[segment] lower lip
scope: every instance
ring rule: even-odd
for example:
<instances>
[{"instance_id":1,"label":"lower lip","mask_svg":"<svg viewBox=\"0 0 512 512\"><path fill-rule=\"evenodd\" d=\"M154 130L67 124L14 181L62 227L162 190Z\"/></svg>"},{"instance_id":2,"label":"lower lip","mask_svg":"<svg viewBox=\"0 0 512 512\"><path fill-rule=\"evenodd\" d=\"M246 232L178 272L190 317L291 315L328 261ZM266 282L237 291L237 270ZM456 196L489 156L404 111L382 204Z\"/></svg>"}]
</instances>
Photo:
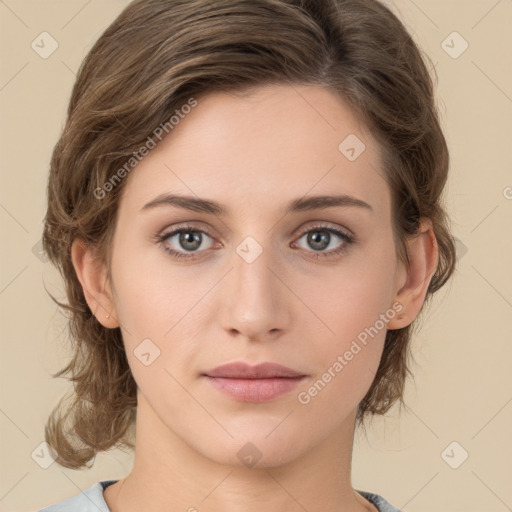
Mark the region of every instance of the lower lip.
<instances>
[{"instance_id":1,"label":"lower lip","mask_svg":"<svg viewBox=\"0 0 512 512\"><path fill-rule=\"evenodd\" d=\"M305 377L284 378L246 379L225 378L205 376L212 386L224 393L239 401L255 403L269 401L289 392L295 388Z\"/></svg>"}]
</instances>

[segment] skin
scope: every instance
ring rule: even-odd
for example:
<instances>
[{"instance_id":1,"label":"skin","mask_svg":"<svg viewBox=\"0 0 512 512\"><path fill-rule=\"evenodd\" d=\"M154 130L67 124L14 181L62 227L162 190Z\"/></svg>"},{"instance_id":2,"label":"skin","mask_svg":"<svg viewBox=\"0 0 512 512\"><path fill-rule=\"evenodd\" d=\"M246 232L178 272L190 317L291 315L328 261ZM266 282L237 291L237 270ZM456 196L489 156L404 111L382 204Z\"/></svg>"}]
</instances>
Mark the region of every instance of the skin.
<instances>
[{"instance_id":1,"label":"skin","mask_svg":"<svg viewBox=\"0 0 512 512\"><path fill-rule=\"evenodd\" d=\"M351 487L351 462L357 406L370 387L381 358L386 331L382 329L307 405L298 402L298 393L308 390L351 344L354 339L398 302L403 308L386 326L393 330L410 324L419 312L438 260L437 246L429 219L422 219L419 236L408 241L409 269L399 262L392 239L390 191L384 179L379 146L341 99L324 86L262 86L244 94L215 93L199 98L199 105L130 173L122 195L112 249L111 278L91 248L77 240L72 247L73 262L91 310L106 328L121 328L130 367L138 386L137 438L133 472L106 489L104 496L112 512L176 510L270 512L314 510L356 512L378 510ZM298 388L266 403L242 403L218 392L200 374L221 364L235 361L280 363L308 376ZM186 223L206 232L194 259L173 259L154 238ZM282 215L281 209L291 200L308 195L348 194L369 203L374 211L348 205ZM141 211L143 206L164 192L216 200L231 211L225 216L189 211L168 205ZM328 246L318 251L307 237L319 223L354 234L356 241L339 254L317 259L318 252L331 253L346 242L332 233ZM367 148L355 161L349 161L337 147L350 134L356 134ZM148 337L160 349L160 356L146 367L133 352ZM250 264L235 251L248 235L254 238L264 251ZM249 441L262 455L253 467L246 466L236 454ZM168 247L187 254L177 235L165 242Z\"/></svg>"}]
</instances>

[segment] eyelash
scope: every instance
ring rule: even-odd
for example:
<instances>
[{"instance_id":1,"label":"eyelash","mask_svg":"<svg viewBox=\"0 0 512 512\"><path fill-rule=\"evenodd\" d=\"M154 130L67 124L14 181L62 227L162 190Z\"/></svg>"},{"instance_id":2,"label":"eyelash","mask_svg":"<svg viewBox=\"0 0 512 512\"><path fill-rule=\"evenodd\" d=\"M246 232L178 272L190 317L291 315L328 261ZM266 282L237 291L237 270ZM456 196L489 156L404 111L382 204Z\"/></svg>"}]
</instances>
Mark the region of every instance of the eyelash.
<instances>
[{"instance_id":1,"label":"eyelash","mask_svg":"<svg viewBox=\"0 0 512 512\"><path fill-rule=\"evenodd\" d=\"M300 234L298 239L311 232L320 231L328 232L336 235L342 239L344 243L338 248L327 252L321 251L312 251L317 259L321 257L324 258L329 258L338 256L345 252L349 245L353 244L355 241L355 237L337 229L324 225L318 225L310 228ZM192 232L206 234L208 237L213 238L208 232L189 225L185 225L166 233L160 235L156 235L156 240L161 246L164 251L173 257L179 259L186 259L195 258L198 252L192 252L188 254L176 251L165 245L165 242L176 234Z\"/></svg>"}]
</instances>

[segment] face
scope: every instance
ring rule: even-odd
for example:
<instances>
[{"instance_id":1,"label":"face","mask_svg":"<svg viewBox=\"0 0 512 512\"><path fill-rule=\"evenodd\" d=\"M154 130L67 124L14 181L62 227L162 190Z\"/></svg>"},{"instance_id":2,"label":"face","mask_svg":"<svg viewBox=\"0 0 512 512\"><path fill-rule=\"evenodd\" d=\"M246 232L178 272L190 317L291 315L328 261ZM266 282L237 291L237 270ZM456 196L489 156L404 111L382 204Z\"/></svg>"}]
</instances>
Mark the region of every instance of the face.
<instances>
[{"instance_id":1,"label":"face","mask_svg":"<svg viewBox=\"0 0 512 512\"><path fill-rule=\"evenodd\" d=\"M268 86L243 94L211 94L198 99L198 104L130 174L121 199L112 250L111 275L113 314L120 324L130 366L139 390L139 407L151 416L156 431L180 440L196 452L221 463L241 465L241 447L268 465L290 461L334 436L353 421L357 407L373 381L383 349L387 321L397 315L395 299L400 273L393 241L390 192L383 176L379 148L342 100L325 87ZM298 377L279 377L271 371L267 379L235 379L236 374L213 377L215 367L236 362L249 364L276 363L295 371ZM318 196L347 196L329 204L312 200ZM199 199L217 203L218 209L193 203ZM170 195L190 197L190 201L164 199Z\"/></svg>"}]
</instances>

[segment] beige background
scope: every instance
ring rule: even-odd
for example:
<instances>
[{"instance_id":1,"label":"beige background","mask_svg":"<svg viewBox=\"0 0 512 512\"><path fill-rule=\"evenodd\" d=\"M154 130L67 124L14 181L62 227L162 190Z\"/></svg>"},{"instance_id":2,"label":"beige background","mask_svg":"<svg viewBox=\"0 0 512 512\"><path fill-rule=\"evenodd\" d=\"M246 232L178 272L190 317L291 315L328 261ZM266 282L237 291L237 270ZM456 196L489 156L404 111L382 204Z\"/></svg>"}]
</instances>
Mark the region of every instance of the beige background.
<instances>
[{"instance_id":1,"label":"beige background","mask_svg":"<svg viewBox=\"0 0 512 512\"><path fill-rule=\"evenodd\" d=\"M431 56L439 77L438 100L451 154L451 173L446 197L455 235L460 241L459 268L450 285L439 294L413 344L415 382L408 382L407 394L408 411L394 411L385 419L375 420L367 435L357 435L353 465L353 487L380 493L393 504L409 512L503 512L512 509L512 383L510 367L512 360L512 226L512 2L508 0L449 1L397 0L391 3L423 49ZM117 451L98 456L92 470L72 471L53 464L44 470L36 462L46 417L61 395L70 389L66 380L49 377L66 363L65 321L46 293L43 284L54 294L63 298L58 273L36 255L45 209L45 186L50 155L62 126L75 72L89 47L127 2L110 0L52 1L0 0L1 46L0 92L1 168L0 209L1 241L0 305L2 346L0 413L1 450L0 511L31 511L75 494L99 480L122 478L131 468L131 456ZM30 45L43 30L49 32L60 46L48 59L42 59ZM454 59L442 48L443 41L456 30L470 45L462 55ZM462 40L452 34L447 41L452 53L462 48ZM470 455L456 470L449 466L461 461L465 450Z\"/></svg>"}]
</instances>

